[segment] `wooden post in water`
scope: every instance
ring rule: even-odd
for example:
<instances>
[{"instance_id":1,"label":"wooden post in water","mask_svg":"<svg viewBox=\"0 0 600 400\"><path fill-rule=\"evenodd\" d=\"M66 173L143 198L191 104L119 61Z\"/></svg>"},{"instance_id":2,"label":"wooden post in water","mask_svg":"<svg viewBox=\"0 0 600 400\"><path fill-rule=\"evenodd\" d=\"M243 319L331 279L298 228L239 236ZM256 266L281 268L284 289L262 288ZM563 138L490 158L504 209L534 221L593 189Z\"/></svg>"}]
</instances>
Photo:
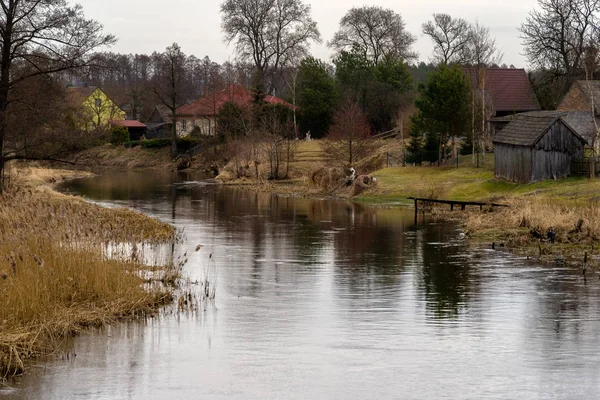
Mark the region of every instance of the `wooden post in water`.
<instances>
[{"instance_id":1,"label":"wooden post in water","mask_svg":"<svg viewBox=\"0 0 600 400\"><path fill-rule=\"evenodd\" d=\"M417 225L418 221L418 200L416 199L414 199L415 216L414 217L414 224Z\"/></svg>"}]
</instances>

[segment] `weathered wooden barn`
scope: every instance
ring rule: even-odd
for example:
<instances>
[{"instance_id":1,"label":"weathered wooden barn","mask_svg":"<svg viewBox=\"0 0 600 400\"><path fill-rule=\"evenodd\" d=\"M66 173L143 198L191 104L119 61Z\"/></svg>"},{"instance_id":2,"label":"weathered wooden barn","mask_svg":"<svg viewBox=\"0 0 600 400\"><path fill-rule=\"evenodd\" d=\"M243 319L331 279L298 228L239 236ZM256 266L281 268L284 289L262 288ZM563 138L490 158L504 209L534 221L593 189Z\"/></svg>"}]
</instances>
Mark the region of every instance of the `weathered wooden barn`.
<instances>
[{"instance_id":1,"label":"weathered wooden barn","mask_svg":"<svg viewBox=\"0 0 600 400\"><path fill-rule=\"evenodd\" d=\"M576 131L559 116L553 115L532 115L522 114L516 116L506 127L496 134L493 141L495 148L495 177L521 183L527 183L560 178L570 175L571 164L574 159L584 158L584 146L588 143Z\"/></svg>"}]
</instances>

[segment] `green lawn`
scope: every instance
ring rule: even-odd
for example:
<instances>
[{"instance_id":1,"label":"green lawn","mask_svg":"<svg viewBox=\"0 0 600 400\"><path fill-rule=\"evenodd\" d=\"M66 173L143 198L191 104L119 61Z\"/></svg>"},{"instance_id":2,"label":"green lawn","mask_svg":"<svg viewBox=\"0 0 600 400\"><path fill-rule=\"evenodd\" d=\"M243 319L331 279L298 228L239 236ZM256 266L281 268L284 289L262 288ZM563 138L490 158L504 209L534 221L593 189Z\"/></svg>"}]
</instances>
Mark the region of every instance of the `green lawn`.
<instances>
[{"instance_id":1,"label":"green lawn","mask_svg":"<svg viewBox=\"0 0 600 400\"><path fill-rule=\"evenodd\" d=\"M419 167L400 167L383 169L372 174L378 179L378 188L359 197L359 201L385 203L411 203L405 199L412 196L469 201L494 199L499 200L510 197L537 194L541 196L572 202L577 201L588 201L600 196L600 180L592 181L582 178L567 178L554 181L548 181L530 184L518 184L501 180L495 179L493 172L493 160L488 160L486 167L476 168L471 165L470 159L465 158L459 167L439 167L435 166Z\"/></svg>"}]
</instances>

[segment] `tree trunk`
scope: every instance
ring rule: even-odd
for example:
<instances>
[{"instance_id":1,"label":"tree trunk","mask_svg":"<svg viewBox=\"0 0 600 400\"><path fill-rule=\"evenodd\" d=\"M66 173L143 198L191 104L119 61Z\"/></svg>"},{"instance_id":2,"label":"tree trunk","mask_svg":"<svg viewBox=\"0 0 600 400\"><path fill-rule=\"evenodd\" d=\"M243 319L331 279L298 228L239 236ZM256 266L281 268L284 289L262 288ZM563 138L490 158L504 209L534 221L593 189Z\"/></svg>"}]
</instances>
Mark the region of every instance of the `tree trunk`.
<instances>
[{"instance_id":1,"label":"tree trunk","mask_svg":"<svg viewBox=\"0 0 600 400\"><path fill-rule=\"evenodd\" d=\"M487 141L486 138L486 118L485 95L485 69L482 69L480 73L481 86L482 108L482 131L481 133L483 144L481 151L482 151L482 164L485 165L485 154Z\"/></svg>"},{"instance_id":2,"label":"tree trunk","mask_svg":"<svg viewBox=\"0 0 600 400\"><path fill-rule=\"evenodd\" d=\"M176 112L173 112L172 123L172 130L171 134L172 144L172 158L174 159L176 158L178 153L177 146L177 123Z\"/></svg>"},{"instance_id":3,"label":"tree trunk","mask_svg":"<svg viewBox=\"0 0 600 400\"><path fill-rule=\"evenodd\" d=\"M440 133L439 145L438 158L438 166L441 166L442 163L444 158L444 134L442 133Z\"/></svg>"},{"instance_id":4,"label":"tree trunk","mask_svg":"<svg viewBox=\"0 0 600 400\"><path fill-rule=\"evenodd\" d=\"M3 152L0 148L0 193L4 192L5 186L5 176L4 171L5 161ZM2 139L0 139L0 144L2 141Z\"/></svg>"},{"instance_id":5,"label":"tree trunk","mask_svg":"<svg viewBox=\"0 0 600 400\"><path fill-rule=\"evenodd\" d=\"M349 145L349 166L352 166L353 160L353 146L352 139L350 139L348 143Z\"/></svg>"},{"instance_id":6,"label":"tree trunk","mask_svg":"<svg viewBox=\"0 0 600 400\"><path fill-rule=\"evenodd\" d=\"M10 38L12 34L13 24L13 16L10 12L6 17L8 18L4 23L4 28L5 34L2 45L2 50L0 64L0 149L0 194L5 190L4 182L6 161L4 152L7 126L6 128L6 119L8 104L8 99L10 84L10 76L12 45Z\"/></svg>"},{"instance_id":7,"label":"tree trunk","mask_svg":"<svg viewBox=\"0 0 600 400\"><path fill-rule=\"evenodd\" d=\"M455 140L454 133L452 136L452 163L457 165L458 167L457 153Z\"/></svg>"},{"instance_id":8,"label":"tree trunk","mask_svg":"<svg viewBox=\"0 0 600 400\"><path fill-rule=\"evenodd\" d=\"M292 145L290 139L287 139L287 151L286 170L284 179L288 179L289 177L289 173L291 157L291 147Z\"/></svg>"},{"instance_id":9,"label":"tree trunk","mask_svg":"<svg viewBox=\"0 0 600 400\"><path fill-rule=\"evenodd\" d=\"M476 88L472 87L472 130L471 134L472 146L472 164L475 165L476 161L476 147L475 143L476 139L475 134L475 124L476 120L475 115L475 89Z\"/></svg>"}]
</instances>

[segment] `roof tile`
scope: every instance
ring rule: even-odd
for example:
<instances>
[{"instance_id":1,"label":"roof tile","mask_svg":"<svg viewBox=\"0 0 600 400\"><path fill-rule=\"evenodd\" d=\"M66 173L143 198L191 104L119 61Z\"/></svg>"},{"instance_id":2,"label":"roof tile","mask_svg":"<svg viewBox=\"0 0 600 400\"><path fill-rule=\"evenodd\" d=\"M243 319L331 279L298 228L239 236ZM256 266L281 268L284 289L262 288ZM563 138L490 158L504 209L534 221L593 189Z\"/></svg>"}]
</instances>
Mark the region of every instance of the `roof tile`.
<instances>
[{"instance_id":1,"label":"roof tile","mask_svg":"<svg viewBox=\"0 0 600 400\"><path fill-rule=\"evenodd\" d=\"M210 94L178 109L176 114L183 116L189 115L198 116L213 116L217 114L223 105L227 102L232 102L242 107L247 106L253 99L253 93L241 85L232 85L227 88ZM291 108L295 106L277 97L268 95L264 99L265 102L272 104L281 104Z\"/></svg>"},{"instance_id":2,"label":"roof tile","mask_svg":"<svg viewBox=\"0 0 600 400\"><path fill-rule=\"evenodd\" d=\"M487 68L485 78L485 88L492 94L493 107L498 112L517 112L542 110L529 79L524 69L504 68ZM474 87L478 87L478 76L477 69L473 68L466 68L465 71L472 79L472 83Z\"/></svg>"}]
</instances>

